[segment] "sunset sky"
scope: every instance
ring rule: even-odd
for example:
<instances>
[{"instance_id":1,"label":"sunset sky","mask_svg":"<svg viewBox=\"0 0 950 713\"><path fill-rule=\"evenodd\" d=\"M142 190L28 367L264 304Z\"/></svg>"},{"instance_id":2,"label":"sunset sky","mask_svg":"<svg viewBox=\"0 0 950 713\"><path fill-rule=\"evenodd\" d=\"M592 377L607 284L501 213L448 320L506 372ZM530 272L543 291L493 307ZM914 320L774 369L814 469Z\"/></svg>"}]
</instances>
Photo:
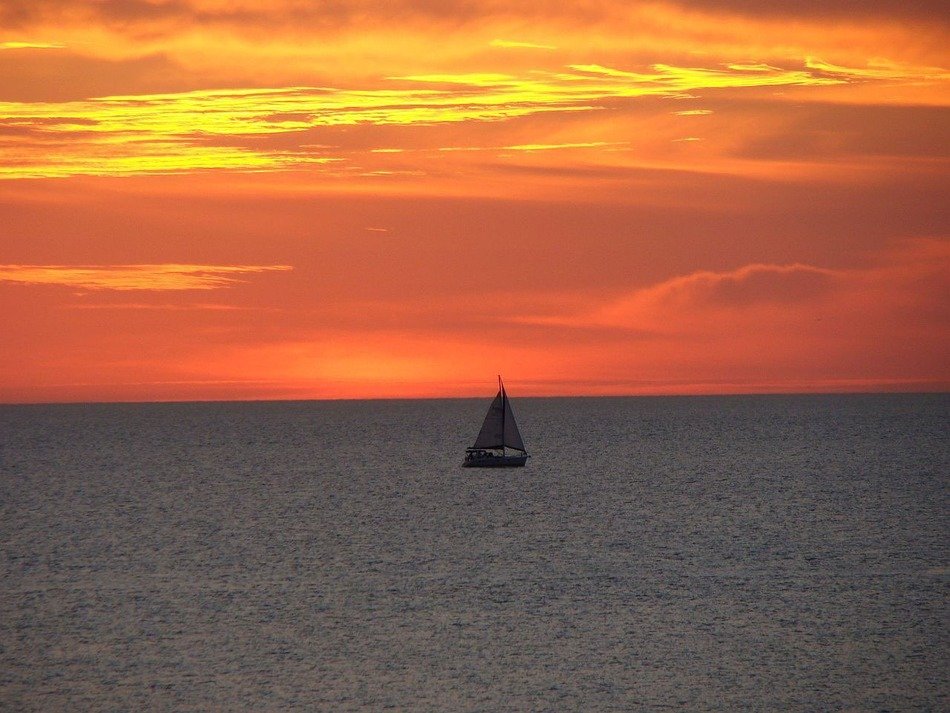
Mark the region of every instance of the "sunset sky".
<instances>
[{"instance_id":1,"label":"sunset sky","mask_svg":"<svg viewBox=\"0 0 950 713\"><path fill-rule=\"evenodd\" d=\"M514 395L633 394L942 390L950 388L950 17L942 3L717 0L699 2L428 0L0 0L0 402L490 396L500 372Z\"/></svg>"}]
</instances>

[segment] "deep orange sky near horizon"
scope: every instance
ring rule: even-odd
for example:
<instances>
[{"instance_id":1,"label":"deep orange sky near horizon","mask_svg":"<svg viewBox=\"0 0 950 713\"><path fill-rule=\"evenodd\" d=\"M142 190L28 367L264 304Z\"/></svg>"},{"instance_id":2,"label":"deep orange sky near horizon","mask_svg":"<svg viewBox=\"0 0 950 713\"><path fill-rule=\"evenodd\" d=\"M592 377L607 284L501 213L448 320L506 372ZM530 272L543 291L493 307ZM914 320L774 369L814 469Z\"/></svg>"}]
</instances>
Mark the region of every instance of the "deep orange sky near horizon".
<instances>
[{"instance_id":1,"label":"deep orange sky near horizon","mask_svg":"<svg viewBox=\"0 0 950 713\"><path fill-rule=\"evenodd\" d=\"M634 2L600 0L554 9L545 2L336 2L219 0L0 0L0 402L487 396L501 372L515 395L560 395L941 390L950 388L950 250L947 209L950 138L950 20L938 2L895 8L884 2Z\"/></svg>"}]
</instances>

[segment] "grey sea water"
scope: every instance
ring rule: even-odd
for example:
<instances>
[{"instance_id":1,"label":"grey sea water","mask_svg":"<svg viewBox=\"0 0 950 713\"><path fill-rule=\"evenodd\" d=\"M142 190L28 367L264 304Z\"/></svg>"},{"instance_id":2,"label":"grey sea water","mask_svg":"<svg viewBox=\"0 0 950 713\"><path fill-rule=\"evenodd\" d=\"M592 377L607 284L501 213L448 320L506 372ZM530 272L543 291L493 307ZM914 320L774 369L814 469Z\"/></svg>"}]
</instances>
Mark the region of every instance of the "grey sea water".
<instances>
[{"instance_id":1,"label":"grey sea water","mask_svg":"<svg viewBox=\"0 0 950 713\"><path fill-rule=\"evenodd\" d=\"M485 400L22 406L0 406L0 706L5 710L425 710L429 711L770 710L948 710L948 605L950 586L950 395L811 396L588 399L516 399L513 404L532 458L523 470L471 470L458 467L489 403Z\"/></svg>"}]
</instances>

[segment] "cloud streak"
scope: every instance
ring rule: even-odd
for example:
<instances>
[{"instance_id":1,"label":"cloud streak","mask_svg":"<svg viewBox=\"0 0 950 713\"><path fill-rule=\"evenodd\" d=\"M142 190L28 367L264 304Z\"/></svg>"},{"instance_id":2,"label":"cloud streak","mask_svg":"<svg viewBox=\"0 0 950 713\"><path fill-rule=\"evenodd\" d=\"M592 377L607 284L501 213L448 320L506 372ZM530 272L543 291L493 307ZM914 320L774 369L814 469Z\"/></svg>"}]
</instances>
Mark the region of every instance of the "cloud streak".
<instances>
[{"instance_id":1,"label":"cloud streak","mask_svg":"<svg viewBox=\"0 0 950 713\"><path fill-rule=\"evenodd\" d=\"M755 263L742 266L730 271L699 271L674 277L659 283L638 289L575 315L528 318L525 322L585 328L608 327L651 334L675 333L679 330L721 321L710 318L710 312L730 311L736 314L765 307L770 310L786 305L797 306L830 294L844 274L831 269L797 263L784 265Z\"/></svg>"},{"instance_id":2,"label":"cloud streak","mask_svg":"<svg viewBox=\"0 0 950 713\"><path fill-rule=\"evenodd\" d=\"M495 47L509 49L530 49L553 50L557 49L556 46L548 44L541 44L529 42L495 39L488 44L492 47Z\"/></svg>"},{"instance_id":3,"label":"cloud streak","mask_svg":"<svg viewBox=\"0 0 950 713\"><path fill-rule=\"evenodd\" d=\"M55 43L24 41L5 41L0 43L0 50L33 49L64 49L65 45Z\"/></svg>"},{"instance_id":4,"label":"cloud streak","mask_svg":"<svg viewBox=\"0 0 950 713\"><path fill-rule=\"evenodd\" d=\"M358 126L431 126L464 122L501 122L544 113L587 112L605 107L610 102L646 97L683 97L704 89L837 85L847 80L797 70L763 67L691 68L657 64L648 72L632 72L591 64L573 65L560 72L535 71L522 74L475 73L410 75L390 78L391 88L361 90L315 87L206 90L165 94L109 96L86 100L61 102L0 102L0 130L10 135L0 146L0 177L16 178L235 170L270 171L309 168L342 160L323 149L308 150L303 139L294 148L264 149L252 140L282 135L301 135L318 128ZM530 142L539 146L562 142Z\"/></svg>"},{"instance_id":5,"label":"cloud streak","mask_svg":"<svg viewBox=\"0 0 950 713\"><path fill-rule=\"evenodd\" d=\"M255 273L292 270L290 265L206 265L184 264L142 264L136 265L76 266L56 265L0 265L0 281L25 285L51 285L91 290L150 291L212 290L230 287L245 281L240 277Z\"/></svg>"}]
</instances>

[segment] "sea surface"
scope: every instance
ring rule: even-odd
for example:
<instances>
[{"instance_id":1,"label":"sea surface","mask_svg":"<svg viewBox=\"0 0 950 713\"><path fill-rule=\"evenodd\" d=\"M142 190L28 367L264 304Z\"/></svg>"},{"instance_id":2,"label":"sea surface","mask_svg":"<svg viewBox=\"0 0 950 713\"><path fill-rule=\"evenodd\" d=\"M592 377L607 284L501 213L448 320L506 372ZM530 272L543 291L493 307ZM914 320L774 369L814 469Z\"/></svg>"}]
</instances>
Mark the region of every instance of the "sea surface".
<instances>
[{"instance_id":1,"label":"sea surface","mask_svg":"<svg viewBox=\"0 0 950 713\"><path fill-rule=\"evenodd\" d=\"M950 710L950 398L947 394L547 399L513 399L531 459L524 469L461 469L464 449L475 437L490 400L2 406L0 415L0 709L20 711L153 710L324 711L932 710Z\"/></svg>"}]
</instances>

